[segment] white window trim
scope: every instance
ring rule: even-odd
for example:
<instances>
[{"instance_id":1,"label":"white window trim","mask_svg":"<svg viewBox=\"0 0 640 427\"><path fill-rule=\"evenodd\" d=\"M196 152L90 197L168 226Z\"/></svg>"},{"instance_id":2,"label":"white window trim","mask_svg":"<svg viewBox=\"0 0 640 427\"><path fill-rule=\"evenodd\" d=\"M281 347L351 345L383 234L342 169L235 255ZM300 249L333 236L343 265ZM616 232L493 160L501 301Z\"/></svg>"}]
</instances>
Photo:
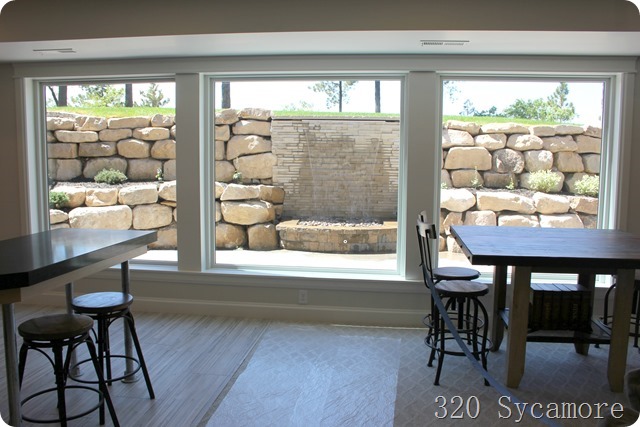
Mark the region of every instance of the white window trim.
<instances>
[{"instance_id":1,"label":"white window trim","mask_svg":"<svg viewBox=\"0 0 640 427\"><path fill-rule=\"evenodd\" d=\"M208 102L202 98L204 84L201 76L208 73L251 74L269 75L284 72L305 74L367 74L382 71L407 75L403 119L407 150L401 155L407 170L401 177L398 239L406 250L400 272L401 277L377 278L376 283L395 284L399 281L416 281L419 277L417 245L413 244L415 212L426 209L435 213L439 203L439 192L435 186L426 189L422 182L439 182L434 171L439 171L439 148L440 127L437 122L440 116L440 75L450 75L454 72L480 75L484 73L591 76L617 77L613 104L609 117L615 129L613 137L620 140L620 184L616 189L614 225L626 224L626 197L629 191L630 150L632 119L630 113L633 102L633 79L630 73L636 73L635 58L577 57L498 57L492 56L362 55L363 56L246 57L134 60L95 62L22 63L14 65L18 96L18 121L21 126L20 140L23 168L20 183L23 189L21 204L29 216L26 232L40 231L47 223L38 212L47 212L42 207L45 200L42 173L34 175L29 173L42 164L43 156L37 152L42 133L37 127L39 106L34 103L34 91L39 81L58 78L100 79L115 76L125 79L138 77L153 78L159 75L166 77L176 76L176 90L181 110L189 112L199 108L199 113L192 120L191 129L182 131L191 142L180 149L177 173L183 185L197 185L195 205L181 203L181 216L197 215L199 221L182 221L178 232L180 257L178 271L208 271L206 248L212 246L202 238L203 220L208 217L205 205L211 206L203 182L209 176L202 164L208 154L201 149L208 136L202 115L209 112L202 106ZM233 276L237 273L215 270L223 284L225 275ZM291 273L272 271L269 275L287 277ZM437 145L419 144L431 136ZM373 276L354 275L354 279L372 280ZM185 162L196 157L200 160L188 166ZM309 275L301 274L290 279L296 281ZM197 167L198 173L189 173L190 166ZM430 175L424 164L435 167ZM433 96L431 103L425 95Z\"/></svg>"}]
</instances>

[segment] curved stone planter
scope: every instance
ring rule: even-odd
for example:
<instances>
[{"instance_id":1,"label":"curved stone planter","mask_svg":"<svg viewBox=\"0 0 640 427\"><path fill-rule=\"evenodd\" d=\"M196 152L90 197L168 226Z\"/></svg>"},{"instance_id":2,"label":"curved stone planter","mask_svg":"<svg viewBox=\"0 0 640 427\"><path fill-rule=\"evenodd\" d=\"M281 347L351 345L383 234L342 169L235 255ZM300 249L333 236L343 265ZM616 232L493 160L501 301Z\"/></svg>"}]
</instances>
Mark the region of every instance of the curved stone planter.
<instances>
[{"instance_id":1,"label":"curved stone planter","mask_svg":"<svg viewBox=\"0 0 640 427\"><path fill-rule=\"evenodd\" d=\"M397 221L387 221L380 225L363 226L313 225L300 225L298 220L289 220L280 223L276 227L280 237L280 242L283 249L312 252L353 254L360 253L395 253L397 238Z\"/></svg>"}]
</instances>

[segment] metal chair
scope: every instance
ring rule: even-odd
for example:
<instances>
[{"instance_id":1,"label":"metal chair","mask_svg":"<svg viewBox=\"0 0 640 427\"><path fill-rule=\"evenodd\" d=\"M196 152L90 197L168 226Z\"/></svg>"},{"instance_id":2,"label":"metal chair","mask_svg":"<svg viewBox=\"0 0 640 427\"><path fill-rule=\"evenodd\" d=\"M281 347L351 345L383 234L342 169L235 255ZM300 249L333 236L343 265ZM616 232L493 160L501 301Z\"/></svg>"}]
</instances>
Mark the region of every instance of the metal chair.
<instances>
[{"instance_id":1,"label":"metal chair","mask_svg":"<svg viewBox=\"0 0 640 427\"><path fill-rule=\"evenodd\" d=\"M454 336L445 324L444 319L434 300L434 292L438 295L445 305L446 315L452 320L460 336L465 336L467 342L471 347L471 354L482 363L483 369L487 369L487 357L490 347L488 337L488 325L489 317L486 309L478 297L488 294L488 285L468 280L441 280L436 282L432 273L432 261L429 248L430 240L434 240L437 236L434 224L424 223L419 216L416 227L421 259L421 265L424 282L431 295L431 313L426 315L422 321L429 329L424 343L431 349L428 364L429 368L433 365L436 355L438 356L437 369L434 384L438 386L445 355L465 356L464 351L447 348L446 342L454 340ZM489 384L485 379L485 385Z\"/></svg>"},{"instance_id":2,"label":"metal chair","mask_svg":"<svg viewBox=\"0 0 640 427\"><path fill-rule=\"evenodd\" d=\"M118 419L105 381L102 375L95 346L90 336L93 320L87 316L68 314L60 314L37 317L26 321L19 325L18 332L23 339L19 357L19 386L22 387L28 351L33 350L38 351L46 357L54 368L55 380L55 387L44 389L25 397L20 403L23 407L29 402L46 394L56 392L58 419L39 419L23 414L22 418L26 421L36 423L59 423L65 427L69 421L85 416L99 408L100 425L105 423L104 403L106 402L114 426L119 426ZM68 384L71 356L74 349L82 343L86 343L95 372L97 376L98 388ZM94 392L99 396L97 404L81 413L72 415L67 413L66 391L70 389L81 389ZM53 359L42 349L52 349ZM67 354L63 358L63 351L66 346Z\"/></svg>"},{"instance_id":3,"label":"metal chair","mask_svg":"<svg viewBox=\"0 0 640 427\"><path fill-rule=\"evenodd\" d=\"M110 386L113 381L131 379L140 369L143 373L150 399L154 399L155 395L136 330L134 318L130 308L133 302L133 298L130 294L121 292L95 292L75 297L72 301L72 308L75 313L86 315L96 321L96 342L98 346L98 359L106 381ZM137 358L125 355L116 355L111 353L109 330L110 325L117 319L124 319L126 330L130 333L136 352ZM125 371L121 376L113 377L111 360L116 358L128 360L134 364L135 368L130 371ZM75 381L86 383L94 383L94 380L87 380L74 376ZM83 359L74 366L78 366L88 361Z\"/></svg>"},{"instance_id":4,"label":"metal chair","mask_svg":"<svg viewBox=\"0 0 640 427\"><path fill-rule=\"evenodd\" d=\"M480 272L474 269L470 268L453 266L437 267L430 266L429 272L433 281L437 283L443 280L474 280L480 277ZM424 223L428 223L426 211L421 211L418 217L418 220ZM430 245L427 245L427 255L431 260L431 250ZM429 237L435 240L438 240L438 236L434 235Z\"/></svg>"},{"instance_id":5,"label":"metal chair","mask_svg":"<svg viewBox=\"0 0 640 427\"><path fill-rule=\"evenodd\" d=\"M640 350L638 343L640 336L640 312L639 314L640 306L640 269L635 274L634 290L632 300L631 329L629 334L633 339L633 346ZM609 326L609 322L612 320L613 316L609 314L609 299L611 292L616 288L616 283L614 282L605 293L603 315L601 318L602 322L605 326Z\"/></svg>"}]
</instances>

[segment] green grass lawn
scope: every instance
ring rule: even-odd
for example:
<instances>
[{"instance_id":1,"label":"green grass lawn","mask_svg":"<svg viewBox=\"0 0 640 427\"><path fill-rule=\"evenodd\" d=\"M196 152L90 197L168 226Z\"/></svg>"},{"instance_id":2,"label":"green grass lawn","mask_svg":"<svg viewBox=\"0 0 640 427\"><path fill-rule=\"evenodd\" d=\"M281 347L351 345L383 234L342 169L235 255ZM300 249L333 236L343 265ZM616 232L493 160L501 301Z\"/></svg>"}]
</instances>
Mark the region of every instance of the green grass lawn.
<instances>
[{"instance_id":1,"label":"green grass lawn","mask_svg":"<svg viewBox=\"0 0 640 427\"><path fill-rule=\"evenodd\" d=\"M171 115L175 115L175 108L139 107L48 107L46 111L59 112L68 112L91 116L111 118L145 116L151 116L156 114ZM368 113L362 113L346 112L342 113L334 112L320 112L289 110L278 110L272 112L274 117L314 117L348 119L357 119L359 118L391 120L400 118L400 114ZM557 122L545 122L533 120L514 118L477 116L444 116L442 121L453 120L457 120L467 122L473 122L482 125L490 123L500 123L513 122L525 125L551 125L560 124Z\"/></svg>"}]
</instances>

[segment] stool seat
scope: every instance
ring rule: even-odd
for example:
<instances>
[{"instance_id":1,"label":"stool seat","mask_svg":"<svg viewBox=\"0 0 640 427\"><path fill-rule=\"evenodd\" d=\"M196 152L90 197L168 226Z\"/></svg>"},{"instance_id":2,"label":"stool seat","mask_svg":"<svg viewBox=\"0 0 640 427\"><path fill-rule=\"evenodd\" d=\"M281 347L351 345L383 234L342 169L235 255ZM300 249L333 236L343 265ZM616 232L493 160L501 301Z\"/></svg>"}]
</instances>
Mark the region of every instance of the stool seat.
<instances>
[{"instance_id":1,"label":"stool seat","mask_svg":"<svg viewBox=\"0 0 640 427\"><path fill-rule=\"evenodd\" d=\"M488 286L485 284L477 282L465 280L449 280L440 282L435 285L435 288L442 297L465 297L482 296L487 294L489 290Z\"/></svg>"},{"instance_id":2,"label":"stool seat","mask_svg":"<svg viewBox=\"0 0 640 427\"><path fill-rule=\"evenodd\" d=\"M437 267L433 268L433 277L436 282L444 280L472 280L477 279L480 275L479 271L474 269L462 267L450 266L445 267Z\"/></svg>"},{"instance_id":3,"label":"stool seat","mask_svg":"<svg viewBox=\"0 0 640 427\"><path fill-rule=\"evenodd\" d=\"M133 304L133 295L121 292L96 292L75 297L72 301L72 307L74 312L82 314L101 314L124 310Z\"/></svg>"},{"instance_id":4,"label":"stool seat","mask_svg":"<svg viewBox=\"0 0 640 427\"><path fill-rule=\"evenodd\" d=\"M93 326L93 318L83 315L58 314L56 315L49 315L31 319L26 321L19 325L18 330L20 336L27 339L37 341L45 341L69 339L89 332Z\"/></svg>"}]
</instances>

